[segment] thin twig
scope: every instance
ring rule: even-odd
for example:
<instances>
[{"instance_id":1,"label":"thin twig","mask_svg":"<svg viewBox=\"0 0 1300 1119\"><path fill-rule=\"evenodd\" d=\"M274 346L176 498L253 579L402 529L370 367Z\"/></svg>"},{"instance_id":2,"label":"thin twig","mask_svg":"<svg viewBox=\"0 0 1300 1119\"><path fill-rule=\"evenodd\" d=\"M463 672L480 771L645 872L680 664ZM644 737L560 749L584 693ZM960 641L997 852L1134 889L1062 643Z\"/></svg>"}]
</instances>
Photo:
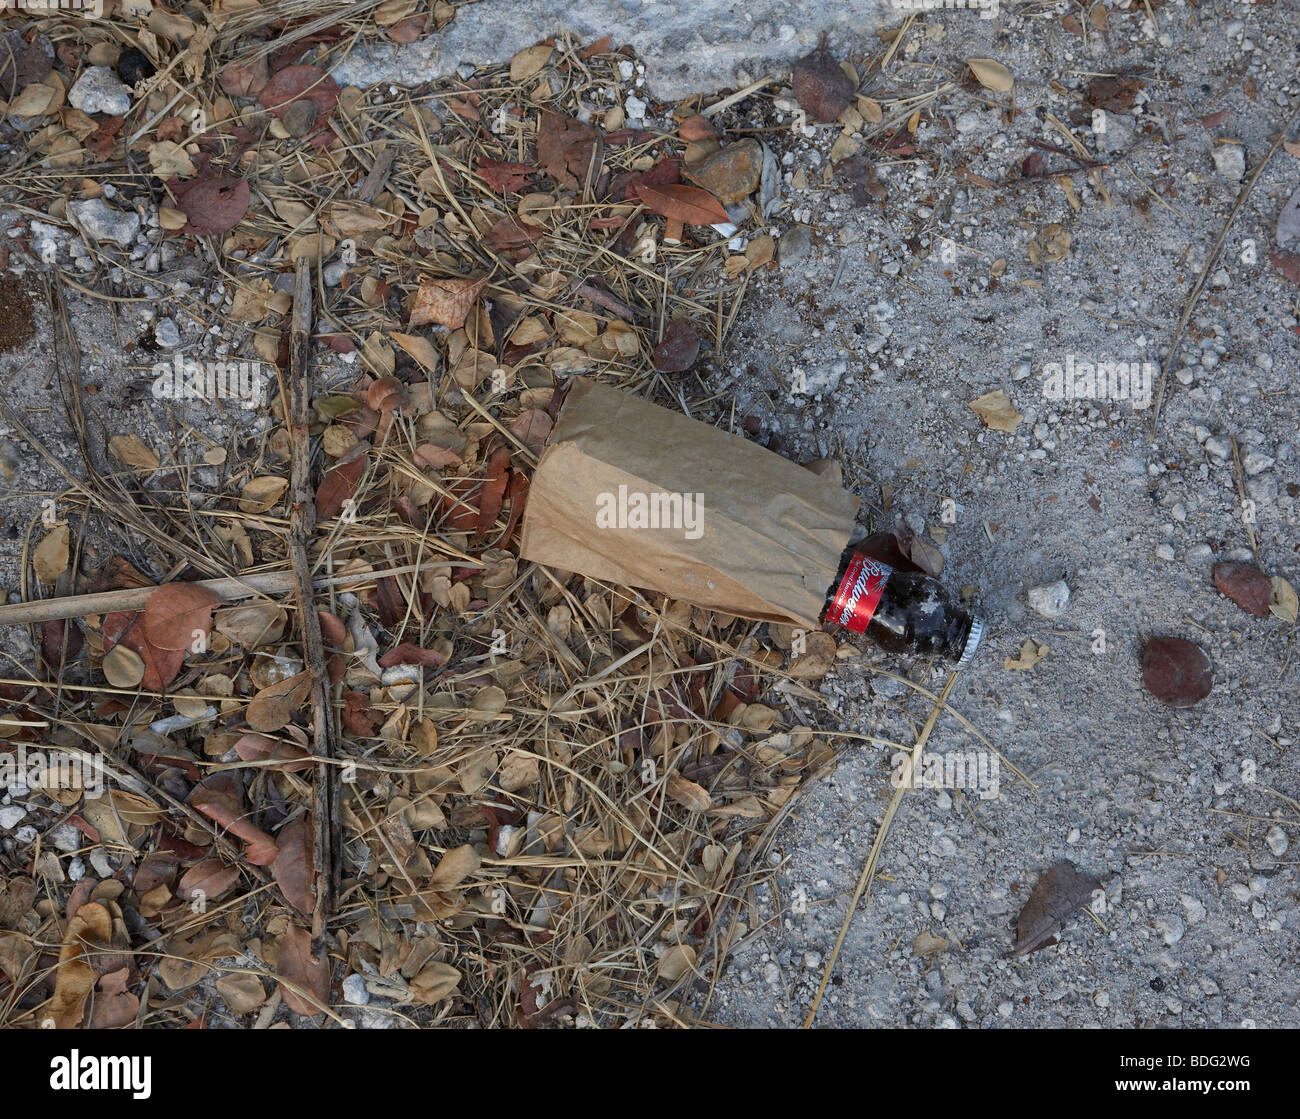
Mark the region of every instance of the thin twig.
<instances>
[{"instance_id":1,"label":"thin twig","mask_svg":"<svg viewBox=\"0 0 1300 1119\"><path fill-rule=\"evenodd\" d=\"M1214 243L1201 272L1189 296L1172 340L1159 381L1152 413L1151 430L1153 437L1157 431L1169 373L1176 358L1182 336L1199 299L1206 282L1216 263L1223 244L1236 218L1260 177L1300 116L1299 106L1279 131L1273 143L1248 180Z\"/></svg>"}]
</instances>

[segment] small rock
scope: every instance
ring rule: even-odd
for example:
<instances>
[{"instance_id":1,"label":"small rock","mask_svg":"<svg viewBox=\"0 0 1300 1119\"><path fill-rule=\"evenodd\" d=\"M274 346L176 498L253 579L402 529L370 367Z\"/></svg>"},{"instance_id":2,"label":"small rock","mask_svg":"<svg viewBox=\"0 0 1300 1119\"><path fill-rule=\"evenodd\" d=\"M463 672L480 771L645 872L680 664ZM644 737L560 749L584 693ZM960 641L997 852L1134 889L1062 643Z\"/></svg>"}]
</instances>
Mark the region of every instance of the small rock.
<instances>
[{"instance_id":1,"label":"small rock","mask_svg":"<svg viewBox=\"0 0 1300 1119\"><path fill-rule=\"evenodd\" d=\"M1272 457L1259 453L1250 449L1242 458L1242 467L1248 475L1255 476L1273 466L1275 461Z\"/></svg>"},{"instance_id":2,"label":"small rock","mask_svg":"<svg viewBox=\"0 0 1300 1119\"><path fill-rule=\"evenodd\" d=\"M285 128L291 136L300 138L309 135L315 127L319 112L319 108L316 103L309 98L303 98L293 103L286 112L283 120Z\"/></svg>"},{"instance_id":3,"label":"small rock","mask_svg":"<svg viewBox=\"0 0 1300 1119\"><path fill-rule=\"evenodd\" d=\"M1157 918L1154 924L1156 929L1160 934L1165 944L1171 946L1177 943L1183 937L1186 927L1182 919L1173 914Z\"/></svg>"},{"instance_id":4,"label":"small rock","mask_svg":"<svg viewBox=\"0 0 1300 1119\"><path fill-rule=\"evenodd\" d=\"M132 102L130 91L109 67L100 66L87 68L68 92L68 100L73 107L87 114L106 114L112 116L124 116L130 111Z\"/></svg>"},{"instance_id":5,"label":"small rock","mask_svg":"<svg viewBox=\"0 0 1300 1119\"><path fill-rule=\"evenodd\" d=\"M178 326L171 318L162 318L156 324L154 330L155 339L159 345L165 348L177 348L181 343L181 338Z\"/></svg>"},{"instance_id":6,"label":"small rock","mask_svg":"<svg viewBox=\"0 0 1300 1119\"><path fill-rule=\"evenodd\" d=\"M730 144L689 165L685 170L687 178L715 196L725 205L739 203L759 187L763 164L763 152L760 143L752 138Z\"/></svg>"},{"instance_id":7,"label":"small rock","mask_svg":"<svg viewBox=\"0 0 1300 1119\"><path fill-rule=\"evenodd\" d=\"M1285 833L1280 827L1275 825L1268 830L1265 840L1270 850L1274 856L1280 858L1287 852L1290 843Z\"/></svg>"},{"instance_id":8,"label":"small rock","mask_svg":"<svg viewBox=\"0 0 1300 1119\"><path fill-rule=\"evenodd\" d=\"M1238 902L1245 903L1250 901L1252 896L1249 887L1242 883L1234 883L1229 886L1229 890L1232 895Z\"/></svg>"},{"instance_id":9,"label":"small rock","mask_svg":"<svg viewBox=\"0 0 1300 1119\"><path fill-rule=\"evenodd\" d=\"M1207 453L1216 458L1225 460L1231 456L1232 450L1230 441L1220 436L1215 436L1206 440L1204 445Z\"/></svg>"},{"instance_id":10,"label":"small rock","mask_svg":"<svg viewBox=\"0 0 1300 1119\"><path fill-rule=\"evenodd\" d=\"M812 235L810 227L803 225L795 225L781 235L779 247L779 254L782 265L792 265L801 261L809 255L812 247Z\"/></svg>"},{"instance_id":11,"label":"small rock","mask_svg":"<svg viewBox=\"0 0 1300 1119\"><path fill-rule=\"evenodd\" d=\"M1155 552L1157 558L1167 562L1172 562L1176 557L1172 546L1162 543L1156 547Z\"/></svg>"},{"instance_id":12,"label":"small rock","mask_svg":"<svg viewBox=\"0 0 1300 1119\"><path fill-rule=\"evenodd\" d=\"M364 977L358 973L352 973L345 978L342 985L343 998L348 1004L356 1006L364 1006L368 1004L371 996L366 986Z\"/></svg>"},{"instance_id":13,"label":"small rock","mask_svg":"<svg viewBox=\"0 0 1300 1119\"><path fill-rule=\"evenodd\" d=\"M56 850L67 853L78 849L82 843L81 834L73 824L67 823L55 827L48 835L49 840Z\"/></svg>"},{"instance_id":14,"label":"small rock","mask_svg":"<svg viewBox=\"0 0 1300 1119\"><path fill-rule=\"evenodd\" d=\"M1244 148L1241 144L1229 143L1216 145L1212 150L1211 154L1217 172L1220 178L1228 182L1240 182L1245 172L1245 157Z\"/></svg>"},{"instance_id":15,"label":"small rock","mask_svg":"<svg viewBox=\"0 0 1300 1119\"><path fill-rule=\"evenodd\" d=\"M1182 895L1180 900L1185 912L1187 921L1191 924L1197 924L1206 917L1206 907L1197 899L1189 895Z\"/></svg>"},{"instance_id":16,"label":"small rock","mask_svg":"<svg viewBox=\"0 0 1300 1119\"><path fill-rule=\"evenodd\" d=\"M15 828L26 816L27 811L23 806L13 805L0 808L0 828L8 830Z\"/></svg>"},{"instance_id":17,"label":"small rock","mask_svg":"<svg viewBox=\"0 0 1300 1119\"><path fill-rule=\"evenodd\" d=\"M981 117L979 113L974 111L967 111L960 114L955 122L955 126L958 132L965 134L977 131L981 124Z\"/></svg>"},{"instance_id":18,"label":"small rock","mask_svg":"<svg viewBox=\"0 0 1300 1119\"><path fill-rule=\"evenodd\" d=\"M101 199L84 200L68 203L68 210L84 234L100 242L111 241L125 248L131 247L140 229L140 217L133 212L115 209Z\"/></svg>"},{"instance_id":19,"label":"small rock","mask_svg":"<svg viewBox=\"0 0 1300 1119\"><path fill-rule=\"evenodd\" d=\"M1070 600L1070 590L1066 580L1062 579L1055 582L1031 587L1027 593L1028 605L1036 612L1046 618L1057 618L1064 614Z\"/></svg>"}]
</instances>

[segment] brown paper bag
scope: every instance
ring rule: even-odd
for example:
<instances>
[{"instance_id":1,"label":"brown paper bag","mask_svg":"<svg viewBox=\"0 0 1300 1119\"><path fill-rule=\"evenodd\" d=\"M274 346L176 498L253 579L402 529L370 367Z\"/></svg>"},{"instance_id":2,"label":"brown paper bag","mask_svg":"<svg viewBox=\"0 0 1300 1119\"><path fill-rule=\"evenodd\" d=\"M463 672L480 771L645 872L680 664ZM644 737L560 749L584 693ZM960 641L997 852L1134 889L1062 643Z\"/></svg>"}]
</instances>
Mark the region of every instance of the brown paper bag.
<instances>
[{"instance_id":1,"label":"brown paper bag","mask_svg":"<svg viewBox=\"0 0 1300 1119\"><path fill-rule=\"evenodd\" d=\"M525 511L520 552L523 559L603 580L643 588L741 617L815 627L855 522L858 499L814 473L752 443L610 387L575 378L533 478Z\"/></svg>"}]
</instances>

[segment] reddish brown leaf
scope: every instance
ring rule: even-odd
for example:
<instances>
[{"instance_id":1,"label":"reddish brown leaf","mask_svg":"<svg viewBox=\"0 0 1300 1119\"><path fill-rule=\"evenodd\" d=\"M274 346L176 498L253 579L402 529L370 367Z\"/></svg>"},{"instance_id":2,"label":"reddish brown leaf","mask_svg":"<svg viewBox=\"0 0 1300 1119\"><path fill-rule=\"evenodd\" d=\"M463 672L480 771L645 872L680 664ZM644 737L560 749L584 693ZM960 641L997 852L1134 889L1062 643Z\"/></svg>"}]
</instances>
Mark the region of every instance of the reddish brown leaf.
<instances>
[{"instance_id":1,"label":"reddish brown leaf","mask_svg":"<svg viewBox=\"0 0 1300 1119\"><path fill-rule=\"evenodd\" d=\"M245 854L247 861L254 865L269 865L274 862L278 849L275 839L252 823L243 807L234 794L215 789L198 786L189 798L196 809L248 844Z\"/></svg>"},{"instance_id":2,"label":"reddish brown leaf","mask_svg":"<svg viewBox=\"0 0 1300 1119\"><path fill-rule=\"evenodd\" d=\"M827 49L824 33L819 47L797 60L794 66L792 84L795 97L799 105L814 121L829 122L836 120L849 104L855 92L853 82Z\"/></svg>"},{"instance_id":3,"label":"reddish brown leaf","mask_svg":"<svg viewBox=\"0 0 1300 1119\"><path fill-rule=\"evenodd\" d=\"M280 938L276 973L282 981L280 987L285 1004L292 1012L307 1016L316 1016L322 1012L319 1006L327 1005L329 1000L331 973L328 955L312 955L310 931L291 924Z\"/></svg>"},{"instance_id":4,"label":"reddish brown leaf","mask_svg":"<svg viewBox=\"0 0 1300 1119\"><path fill-rule=\"evenodd\" d=\"M269 767L282 772L302 772L311 770L314 763L306 759L310 757L308 750L294 743L284 742L258 733L247 733L236 741L234 748L241 760L263 762L283 762Z\"/></svg>"},{"instance_id":5,"label":"reddish brown leaf","mask_svg":"<svg viewBox=\"0 0 1300 1119\"><path fill-rule=\"evenodd\" d=\"M327 648L332 647L342 646L347 639L347 631L345 623L332 612L319 608L317 612L321 629L323 642Z\"/></svg>"},{"instance_id":6,"label":"reddish brown leaf","mask_svg":"<svg viewBox=\"0 0 1300 1119\"><path fill-rule=\"evenodd\" d=\"M305 99L313 101L317 105L318 114L317 121L323 123L332 114L337 104L339 89L333 78L318 68L310 65L288 66L273 76L261 91L259 102L277 117L284 118L294 102Z\"/></svg>"},{"instance_id":7,"label":"reddish brown leaf","mask_svg":"<svg viewBox=\"0 0 1300 1119\"><path fill-rule=\"evenodd\" d=\"M600 131L593 126L543 109L539 126L538 143L538 161L548 174L560 184L570 189L577 189L589 176L599 177L603 155L603 140Z\"/></svg>"},{"instance_id":8,"label":"reddish brown leaf","mask_svg":"<svg viewBox=\"0 0 1300 1119\"><path fill-rule=\"evenodd\" d=\"M665 330L664 338L654 349L653 357L655 369L661 372L682 372L690 369L698 357L700 348L700 338L695 329L683 319L673 319Z\"/></svg>"},{"instance_id":9,"label":"reddish brown leaf","mask_svg":"<svg viewBox=\"0 0 1300 1119\"><path fill-rule=\"evenodd\" d=\"M136 652L144 660L145 670L140 686L146 691L163 692L180 671L184 661L185 651L161 649L151 644L145 635L142 611L130 612L114 612L105 616L103 626L104 647L106 652L119 643Z\"/></svg>"},{"instance_id":10,"label":"reddish brown leaf","mask_svg":"<svg viewBox=\"0 0 1300 1119\"><path fill-rule=\"evenodd\" d=\"M192 583L173 582L158 587L149 597L143 612L144 629L147 640L157 648L165 650L190 650L199 639L205 643L211 631L213 607L223 600L211 589Z\"/></svg>"},{"instance_id":11,"label":"reddish brown leaf","mask_svg":"<svg viewBox=\"0 0 1300 1119\"><path fill-rule=\"evenodd\" d=\"M503 162L480 157L476 164L476 172L489 186L494 192L502 194L520 192L530 185L532 178L536 173L536 168L520 163Z\"/></svg>"},{"instance_id":12,"label":"reddish brown leaf","mask_svg":"<svg viewBox=\"0 0 1300 1119\"><path fill-rule=\"evenodd\" d=\"M352 498L368 461L367 456L363 455L350 462L332 469L325 474L317 491L316 504L318 517L326 519L338 516L343 509L345 503Z\"/></svg>"},{"instance_id":13,"label":"reddish brown leaf","mask_svg":"<svg viewBox=\"0 0 1300 1119\"><path fill-rule=\"evenodd\" d=\"M628 200L635 198L637 186L658 187L679 184L681 180L681 161L674 157L665 157L646 171L639 173L629 173L616 177L611 187L611 196Z\"/></svg>"},{"instance_id":14,"label":"reddish brown leaf","mask_svg":"<svg viewBox=\"0 0 1300 1119\"><path fill-rule=\"evenodd\" d=\"M1017 920L1017 938L1012 950L1015 955L1021 955L1050 946L1061 931L1065 922L1076 909L1088 903L1101 888L1099 880L1078 871L1069 861L1054 866L1039 879Z\"/></svg>"},{"instance_id":15,"label":"reddish brown leaf","mask_svg":"<svg viewBox=\"0 0 1300 1119\"><path fill-rule=\"evenodd\" d=\"M1166 705L1180 708L1192 706L1209 695L1213 685L1211 661L1205 652L1193 642L1181 638L1157 637L1149 640L1143 653L1142 667L1144 684L1152 695Z\"/></svg>"},{"instance_id":16,"label":"reddish brown leaf","mask_svg":"<svg viewBox=\"0 0 1300 1119\"><path fill-rule=\"evenodd\" d=\"M540 454L553 427L553 422L547 413L538 409L530 409L525 411L511 424L510 431L522 443L536 454Z\"/></svg>"},{"instance_id":17,"label":"reddish brown leaf","mask_svg":"<svg viewBox=\"0 0 1300 1119\"><path fill-rule=\"evenodd\" d=\"M125 989L131 969L124 967L100 977L98 989L93 996L91 1012L87 1026L91 1029L120 1029L134 1023L140 1007L139 998Z\"/></svg>"},{"instance_id":18,"label":"reddish brown leaf","mask_svg":"<svg viewBox=\"0 0 1300 1119\"><path fill-rule=\"evenodd\" d=\"M425 443L416 448L414 455L415 462L422 467L433 469L442 469L462 465L463 461L458 454L446 448L430 443Z\"/></svg>"},{"instance_id":19,"label":"reddish brown leaf","mask_svg":"<svg viewBox=\"0 0 1300 1119\"><path fill-rule=\"evenodd\" d=\"M57 620L42 623L42 651L44 658L49 665L56 667L62 666L65 660L73 660L78 656L84 644L81 631L76 625L64 620Z\"/></svg>"},{"instance_id":20,"label":"reddish brown leaf","mask_svg":"<svg viewBox=\"0 0 1300 1119\"><path fill-rule=\"evenodd\" d=\"M717 133L707 117L697 114L687 118L679 123L678 134L681 139L688 142L717 139Z\"/></svg>"},{"instance_id":21,"label":"reddish brown leaf","mask_svg":"<svg viewBox=\"0 0 1300 1119\"><path fill-rule=\"evenodd\" d=\"M304 914L311 914L314 904L314 864L312 852L313 837L307 819L301 817L294 820L281 829L276 838L279 846L279 852L273 864L273 874L282 893L287 901Z\"/></svg>"},{"instance_id":22,"label":"reddish brown leaf","mask_svg":"<svg viewBox=\"0 0 1300 1119\"><path fill-rule=\"evenodd\" d=\"M254 96L262 92L269 82L269 69L266 56L262 55L245 61L233 61L224 66L218 74L222 90L233 97L247 97Z\"/></svg>"},{"instance_id":23,"label":"reddish brown leaf","mask_svg":"<svg viewBox=\"0 0 1300 1119\"><path fill-rule=\"evenodd\" d=\"M86 140L86 147L97 160L107 160L112 154L116 144L116 139L124 123L125 117L109 117L99 124L98 130Z\"/></svg>"},{"instance_id":24,"label":"reddish brown leaf","mask_svg":"<svg viewBox=\"0 0 1300 1119\"><path fill-rule=\"evenodd\" d=\"M188 184L173 185L179 207L190 220L182 232L196 236L221 235L235 228L247 213L251 198L249 183L243 179L213 178L194 181Z\"/></svg>"},{"instance_id":25,"label":"reddish brown leaf","mask_svg":"<svg viewBox=\"0 0 1300 1119\"><path fill-rule=\"evenodd\" d=\"M434 650L425 649L412 643L401 643L380 658L378 662L380 666L385 668L400 665L412 665L428 667L440 667L447 663L448 657Z\"/></svg>"},{"instance_id":26,"label":"reddish brown leaf","mask_svg":"<svg viewBox=\"0 0 1300 1119\"><path fill-rule=\"evenodd\" d=\"M1218 590L1241 608L1259 617L1269 617L1272 592L1272 585L1269 576L1253 566L1242 563L1220 563L1213 568L1213 580Z\"/></svg>"},{"instance_id":27,"label":"reddish brown leaf","mask_svg":"<svg viewBox=\"0 0 1300 1119\"><path fill-rule=\"evenodd\" d=\"M489 462L488 475L481 492L477 528L477 534L480 539L485 536L494 524L501 509L508 482L510 458L508 449L503 447L493 453Z\"/></svg>"},{"instance_id":28,"label":"reddish brown leaf","mask_svg":"<svg viewBox=\"0 0 1300 1119\"><path fill-rule=\"evenodd\" d=\"M687 224L703 226L730 222L729 217L719 201L712 195L701 188L685 185L646 186L639 184L635 187L635 192L650 212Z\"/></svg>"},{"instance_id":29,"label":"reddish brown leaf","mask_svg":"<svg viewBox=\"0 0 1300 1119\"><path fill-rule=\"evenodd\" d=\"M342 721L349 732L359 737L371 737L383 723L384 719L382 712L376 711L370 703L368 696L361 692L349 691L344 693L345 707L342 713Z\"/></svg>"},{"instance_id":30,"label":"reddish brown leaf","mask_svg":"<svg viewBox=\"0 0 1300 1119\"><path fill-rule=\"evenodd\" d=\"M205 858L190 868L182 877L177 887L177 894L188 906L197 902L208 903L218 900L237 884L241 875L238 867L229 865L216 858Z\"/></svg>"},{"instance_id":31,"label":"reddish brown leaf","mask_svg":"<svg viewBox=\"0 0 1300 1119\"><path fill-rule=\"evenodd\" d=\"M369 407L380 413L398 410L406 405L409 395L406 385L395 377L389 376L377 380L367 389L366 402Z\"/></svg>"},{"instance_id":32,"label":"reddish brown leaf","mask_svg":"<svg viewBox=\"0 0 1300 1119\"><path fill-rule=\"evenodd\" d=\"M1300 254L1277 250L1269 252L1270 261L1277 272L1285 278L1294 283L1300 284Z\"/></svg>"},{"instance_id":33,"label":"reddish brown leaf","mask_svg":"<svg viewBox=\"0 0 1300 1119\"><path fill-rule=\"evenodd\" d=\"M521 250L530 250L532 245L546 236L546 231L540 227L522 222L513 215L507 215L496 222L483 237L483 244L492 251L498 253L517 252Z\"/></svg>"}]
</instances>

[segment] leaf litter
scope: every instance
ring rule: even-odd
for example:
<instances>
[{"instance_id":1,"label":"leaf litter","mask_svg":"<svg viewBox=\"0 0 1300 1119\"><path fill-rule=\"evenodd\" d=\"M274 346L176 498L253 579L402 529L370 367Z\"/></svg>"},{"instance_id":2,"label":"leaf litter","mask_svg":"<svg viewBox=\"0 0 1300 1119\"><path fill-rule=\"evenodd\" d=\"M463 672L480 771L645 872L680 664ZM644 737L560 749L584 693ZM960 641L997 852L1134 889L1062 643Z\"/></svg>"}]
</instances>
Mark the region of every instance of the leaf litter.
<instances>
[{"instance_id":1,"label":"leaf litter","mask_svg":"<svg viewBox=\"0 0 1300 1119\"><path fill-rule=\"evenodd\" d=\"M591 117L586 94L619 78L630 51L555 38L472 77L438 80L397 100L336 86L327 74L350 29L409 39L452 18L442 3L414 24L358 14L315 34L285 33L273 50L256 11L175 24L186 32L95 48L140 82L149 113L89 122L75 156L82 199L104 197L100 178L137 150L167 238L203 242L232 285L228 313L262 361L288 372L290 296L278 282L298 258L339 271L316 310L328 350L359 357L353 382L313 393L309 436L323 451L313 496L318 529L308 548L329 574L317 593L330 719L350 778L339 782L342 883L323 931L312 931L325 883L312 844L316 802L310 669L284 541L293 508L290 433L273 378L264 448L246 463L235 448L201 448L226 479L209 495L175 483L185 458L127 432L107 439L112 471L79 481L73 518L43 535L30 560L44 592L137 595L130 604L52 624L76 637L90 689L59 688L64 662L35 664L26 687L5 686L3 716L11 746L50 726L48 745L102 758L125 787L67 804L85 844L113 844L74 889L50 851L39 862L41 889L74 896L71 912L119 966L103 972L66 944L59 964L5 1005L9 1024L189 1024L206 1020L208 1000L241 1024L267 1024L278 1012L338 1021L342 979L352 976L422 1021L536 1028L583 1021L678 1021L684 988L722 958L737 900L760 878L771 824L833 752L826 739L759 701L785 674L814 683L835 665L836 643L819 633L801 653L763 648L751 623L519 563L513 548L532 467L554 423L557 384L572 373L669 395L724 344L751 270L775 266L759 198L762 146L728 131L698 100L663 108L678 128L629 128L619 109ZM78 529L107 512L138 534L140 569L118 558L90 575L73 574ZM0 958L28 968L50 933L50 913L20 905ZM15 79L49 120L64 95L35 45L19 56ZM817 74L819 111L828 112L854 88L848 69ZM38 206L63 187L37 173L23 184ZM9 876L0 897L20 900L27 878ZM246 585L215 592L199 581L235 578ZM80 421L74 428L88 455L94 438Z\"/></svg>"}]
</instances>

